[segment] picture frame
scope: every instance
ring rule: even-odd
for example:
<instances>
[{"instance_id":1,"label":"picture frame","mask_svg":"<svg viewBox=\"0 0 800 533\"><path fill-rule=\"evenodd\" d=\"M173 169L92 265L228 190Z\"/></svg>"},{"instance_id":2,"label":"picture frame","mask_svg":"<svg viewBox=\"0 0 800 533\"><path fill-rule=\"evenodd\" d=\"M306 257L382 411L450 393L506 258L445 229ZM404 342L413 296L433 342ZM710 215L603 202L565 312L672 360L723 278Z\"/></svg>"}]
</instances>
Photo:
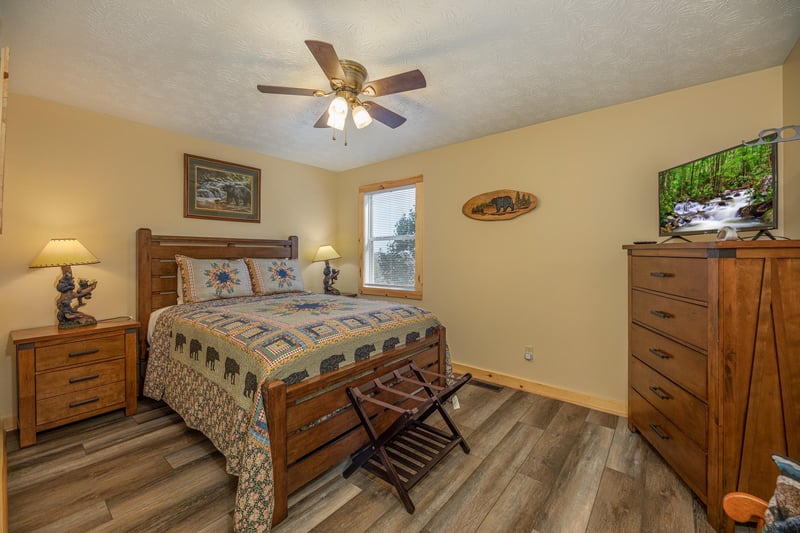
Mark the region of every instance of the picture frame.
<instances>
[{"instance_id":1,"label":"picture frame","mask_svg":"<svg viewBox=\"0 0 800 533\"><path fill-rule=\"evenodd\" d=\"M243 165L184 153L184 217L260 223L261 175L260 169Z\"/></svg>"}]
</instances>

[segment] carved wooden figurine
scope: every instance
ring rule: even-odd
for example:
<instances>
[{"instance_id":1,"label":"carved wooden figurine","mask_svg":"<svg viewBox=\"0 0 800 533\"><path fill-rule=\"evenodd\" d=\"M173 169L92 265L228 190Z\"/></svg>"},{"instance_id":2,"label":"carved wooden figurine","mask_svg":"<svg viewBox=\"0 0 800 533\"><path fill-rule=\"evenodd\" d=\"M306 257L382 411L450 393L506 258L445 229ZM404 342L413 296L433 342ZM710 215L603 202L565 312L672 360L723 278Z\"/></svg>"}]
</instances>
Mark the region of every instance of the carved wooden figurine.
<instances>
[{"instance_id":1,"label":"carved wooden figurine","mask_svg":"<svg viewBox=\"0 0 800 533\"><path fill-rule=\"evenodd\" d=\"M59 329L71 328L96 324L97 322L95 318L77 310L85 304L84 300L91 299L92 291L97 287L97 281L79 280L79 287L76 292L75 281L71 272L65 272L57 284L57 289L60 294L57 301L57 316L59 323ZM74 306L72 303L73 299L78 301Z\"/></svg>"}]
</instances>

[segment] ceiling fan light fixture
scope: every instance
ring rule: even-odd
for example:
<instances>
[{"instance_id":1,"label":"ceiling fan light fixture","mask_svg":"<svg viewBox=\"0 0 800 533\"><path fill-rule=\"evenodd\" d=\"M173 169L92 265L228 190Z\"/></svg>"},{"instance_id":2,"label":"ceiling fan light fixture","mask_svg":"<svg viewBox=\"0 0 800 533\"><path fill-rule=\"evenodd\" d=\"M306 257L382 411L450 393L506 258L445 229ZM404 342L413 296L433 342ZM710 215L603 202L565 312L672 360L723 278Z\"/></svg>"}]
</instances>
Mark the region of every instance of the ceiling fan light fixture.
<instances>
[{"instance_id":1,"label":"ceiling fan light fixture","mask_svg":"<svg viewBox=\"0 0 800 533\"><path fill-rule=\"evenodd\" d=\"M327 124L328 126L338 130L344 130L348 107L346 99L341 96L336 96L332 101L328 109L328 116Z\"/></svg>"},{"instance_id":2,"label":"ceiling fan light fixture","mask_svg":"<svg viewBox=\"0 0 800 533\"><path fill-rule=\"evenodd\" d=\"M353 120L357 128L361 129L371 124L372 122L372 118L366 109L361 105L357 105L359 106L354 107L352 113Z\"/></svg>"},{"instance_id":3,"label":"ceiling fan light fixture","mask_svg":"<svg viewBox=\"0 0 800 533\"><path fill-rule=\"evenodd\" d=\"M331 127L337 130L343 131L345 126L345 116L333 114L329 114L327 122L327 126Z\"/></svg>"}]
</instances>

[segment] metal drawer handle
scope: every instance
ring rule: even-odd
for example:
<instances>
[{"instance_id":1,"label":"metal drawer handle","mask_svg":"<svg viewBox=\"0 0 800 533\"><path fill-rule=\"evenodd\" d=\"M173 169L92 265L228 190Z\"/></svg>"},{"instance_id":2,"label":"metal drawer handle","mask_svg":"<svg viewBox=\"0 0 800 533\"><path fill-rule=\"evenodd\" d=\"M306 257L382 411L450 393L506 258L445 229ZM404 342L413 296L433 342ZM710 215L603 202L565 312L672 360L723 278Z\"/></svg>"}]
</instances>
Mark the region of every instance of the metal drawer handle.
<instances>
[{"instance_id":1,"label":"metal drawer handle","mask_svg":"<svg viewBox=\"0 0 800 533\"><path fill-rule=\"evenodd\" d=\"M71 352L67 355L70 357L75 357L97 353L101 350L98 349L89 349L91 350L87 350L76 352Z\"/></svg>"},{"instance_id":2,"label":"metal drawer handle","mask_svg":"<svg viewBox=\"0 0 800 533\"><path fill-rule=\"evenodd\" d=\"M650 272L650 276L660 278L667 278L674 277L674 273L662 272Z\"/></svg>"},{"instance_id":3,"label":"metal drawer handle","mask_svg":"<svg viewBox=\"0 0 800 533\"><path fill-rule=\"evenodd\" d=\"M663 390L656 386L650 386L649 389L654 394L660 399L663 400L667 400L671 399L671 396L663 392Z\"/></svg>"},{"instance_id":4,"label":"metal drawer handle","mask_svg":"<svg viewBox=\"0 0 800 533\"><path fill-rule=\"evenodd\" d=\"M89 399L75 402L71 402L69 405L70 408L72 408L99 401L101 399L98 397L94 397Z\"/></svg>"},{"instance_id":5,"label":"metal drawer handle","mask_svg":"<svg viewBox=\"0 0 800 533\"><path fill-rule=\"evenodd\" d=\"M657 436L663 440L668 440L670 439L669 435L662 431L660 427L656 424L652 423L648 425L656 434Z\"/></svg>"},{"instance_id":6,"label":"metal drawer handle","mask_svg":"<svg viewBox=\"0 0 800 533\"><path fill-rule=\"evenodd\" d=\"M99 374L92 374L94 375L90 375L81 377L71 378L69 379L69 383L72 384L80 382L87 381L99 378Z\"/></svg>"},{"instance_id":7,"label":"metal drawer handle","mask_svg":"<svg viewBox=\"0 0 800 533\"><path fill-rule=\"evenodd\" d=\"M650 312L651 314L660 318L667 319L674 318L674 315L670 313L657 310L651 310Z\"/></svg>"},{"instance_id":8,"label":"metal drawer handle","mask_svg":"<svg viewBox=\"0 0 800 533\"><path fill-rule=\"evenodd\" d=\"M649 351L650 352L656 356L664 360L672 358L673 357L669 354L659 349L655 348L650 348Z\"/></svg>"}]
</instances>

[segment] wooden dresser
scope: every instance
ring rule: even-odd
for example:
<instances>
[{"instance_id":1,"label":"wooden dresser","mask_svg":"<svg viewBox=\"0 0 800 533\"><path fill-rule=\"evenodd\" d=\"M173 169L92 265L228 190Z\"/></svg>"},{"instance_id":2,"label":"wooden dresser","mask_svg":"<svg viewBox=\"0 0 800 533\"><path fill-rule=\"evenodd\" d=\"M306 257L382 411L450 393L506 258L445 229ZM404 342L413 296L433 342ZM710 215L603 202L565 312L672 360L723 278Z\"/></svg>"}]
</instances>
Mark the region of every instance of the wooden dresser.
<instances>
[{"instance_id":1,"label":"wooden dresser","mask_svg":"<svg viewBox=\"0 0 800 533\"><path fill-rule=\"evenodd\" d=\"M721 500L728 491L747 491L768 500L773 493L778 472L770 456L773 452L800 459L800 241L783 240L639 245L627 245L629 281L629 427L641 433L707 506L709 522L719 531L732 531L733 525L722 512Z\"/></svg>"},{"instance_id":2,"label":"wooden dresser","mask_svg":"<svg viewBox=\"0 0 800 533\"><path fill-rule=\"evenodd\" d=\"M136 377L138 322L128 319L102 322L96 325L62 330L52 326L13 331L10 336L16 346L17 360L20 446L25 447L36 443L36 432L124 407L127 415L135 414L137 409L137 381Z\"/></svg>"}]
</instances>

